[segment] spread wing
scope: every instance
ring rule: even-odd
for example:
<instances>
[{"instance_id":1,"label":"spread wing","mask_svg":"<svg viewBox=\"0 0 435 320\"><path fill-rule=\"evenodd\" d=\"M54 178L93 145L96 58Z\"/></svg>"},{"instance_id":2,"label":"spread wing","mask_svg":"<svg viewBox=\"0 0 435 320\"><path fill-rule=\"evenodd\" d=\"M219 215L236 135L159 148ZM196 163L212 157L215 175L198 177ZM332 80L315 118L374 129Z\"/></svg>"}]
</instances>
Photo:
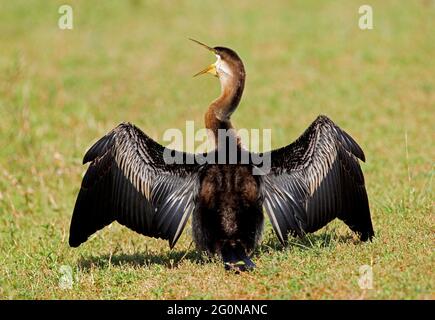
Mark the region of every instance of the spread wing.
<instances>
[{"instance_id":1,"label":"spread wing","mask_svg":"<svg viewBox=\"0 0 435 320\"><path fill-rule=\"evenodd\" d=\"M122 123L93 145L84 157L83 163L91 162L83 180L76 202L71 222L69 244L75 247L86 241L91 234L116 220L123 225L143 235L169 240L169 245L173 247L181 234L190 214L193 210L198 187L197 173L201 166L193 164L189 165L167 164L164 160L165 148L150 138L139 129L129 123ZM184 160L191 155L170 149L172 157L181 156Z\"/></svg>"},{"instance_id":2,"label":"spread wing","mask_svg":"<svg viewBox=\"0 0 435 320\"><path fill-rule=\"evenodd\" d=\"M325 116L319 116L301 136L293 143L285 147L271 151L271 171L263 177L262 191L264 198L264 206L272 222L274 229L282 243L286 242L288 233L299 235L318 230L336 217L342 220L354 231L358 233L363 241L370 239L374 236L364 178L358 159L365 161L365 157L363 151L353 139Z\"/></svg>"}]
</instances>

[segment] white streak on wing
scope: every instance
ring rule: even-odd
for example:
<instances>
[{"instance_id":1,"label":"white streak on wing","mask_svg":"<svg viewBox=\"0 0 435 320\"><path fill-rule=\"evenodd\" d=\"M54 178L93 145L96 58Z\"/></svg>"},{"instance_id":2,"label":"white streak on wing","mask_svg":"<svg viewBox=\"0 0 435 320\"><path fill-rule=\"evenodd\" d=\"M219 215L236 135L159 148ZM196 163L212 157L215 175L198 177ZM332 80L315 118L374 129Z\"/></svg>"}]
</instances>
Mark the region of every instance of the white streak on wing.
<instances>
[{"instance_id":1,"label":"white streak on wing","mask_svg":"<svg viewBox=\"0 0 435 320\"><path fill-rule=\"evenodd\" d=\"M310 196L312 196L320 185L326 175L330 169L337 156L337 151L335 145L331 145L331 141L328 141L328 144L318 149L319 152L317 161L318 165L316 166L311 163L313 172L312 173L313 181L310 185Z\"/></svg>"},{"instance_id":2,"label":"white streak on wing","mask_svg":"<svg viewBox=\"0 0 435 320\"><path fill-rule=\"evenodd\" d=\"M266 206L266 210L269 214L269 216L273 221L273 225L277 226L276 227L276 231L278 232L279 239L280 238L282 242L284 239L275 215L273 209L272 211L271 205L267 197L266 196L264 203L265 201Z\"/></svg>"},{"instance_id":3,"label":"white streak on wing","mask_svg":"<svg viewBox=\"0 0 435 320\"><path fill-rule=\"evenodd\" d=\"M151 205L154 197L160 193L164 198L162 203L163 207L154 209L151 213L155 215L164 208L170 211L171 208L178 211L184 209L183 214L178 224L176 232L172 242L179 237L188 218L195 205L192 201L194 193L189 187L193 181L192 177L188 178L184 181L179 177L153 166L153 162L145 145L141 144L135 140L139 138L135 135L131 138L127 135L122 135L115 139L116 146L115 148L114 159L120 170L120 172L134 187L139 192L146 198ZM150 224L149 215L146 220L148 226ZM182 202L185 204L184 208L180 208ZM186 202L182 201L185 198Z\"/></svg>"},{"instance_id":4,"label":"white streak on wing","mask_svg":"<svg viewBox=\"0 0 435 320\"><path fill-rule=\"evenodd\" d=\"M182 218L179 223L175 234L173 239L177 239L183 228L185 221L188 216L190 216L191 210L193 210L192 206L191 197L192 199L192 194L191 194L188 199L187 202L188 204L186 208L185 207L185 211L183 214Z\"/></svg>"}]
</instances>

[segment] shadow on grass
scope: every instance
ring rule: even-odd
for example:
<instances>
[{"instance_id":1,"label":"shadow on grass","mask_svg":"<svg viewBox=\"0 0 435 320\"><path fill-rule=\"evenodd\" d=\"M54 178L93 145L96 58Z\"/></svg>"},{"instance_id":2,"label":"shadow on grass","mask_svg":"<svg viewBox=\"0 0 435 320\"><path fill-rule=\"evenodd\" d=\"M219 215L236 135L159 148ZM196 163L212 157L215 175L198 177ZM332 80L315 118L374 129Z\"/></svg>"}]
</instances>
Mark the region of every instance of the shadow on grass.
<instances>
[{"instance_id":1,"label":"shadow on grass","mask_svg":"<svg viewBox=\"0 0 435 320\"><path fill-rule=\"evenodd\" d=\"M216 261L215 258L209 257L194 249L177 251L171 251L159 253L140 252L132 254L116 253L112 255L108 254L98 256L82 257L78 264L80 268L84 270L88 270L94 267L101 268L106 268L110 266L121 266L126 265L138 267L148 267L152 265L160 265L167 268L176 268L182 261L187 260L196 264L203 264L209 262ZM326 248L334 246L338 243L360 243L351 235L337 235L334 230L318 234L309 234L303 237L289 237L287 246L283 246L275 235L271 233L267 235L260 245L258 246L253 255L258 257L263 253L268 253L274 251L290 250L294 249L315 251L319 249Z\"/></svg>"},{"instance_id":2,"label":"shadow on grass","mask_svg":"<svg viewBox=\"0 0 435 320\"><path fill-rule=\"evenodd\" d=\"M140 252L132 254L116 253L112 255L108 254L98 256L82 257L79 262L79 267L84 270L88 270L94 267L99 268L106 268L110 266L120 266L127 265L137 267L147 267L153 265L160 265L169 268L176 268L182 261L187 260L197 264L201 264L207 260L200 252L193 250L172 251L157 253Z\"/></svg>"},{"instance_id":3,"label":"shadow on grass","mask_svg":"<svg viewBox=\"0 0 435 320\"><path fill-rule=\"evenodd\" d=\"M286 245L282 245L278 238L275 234L269 234L258 247L255 254L256 255L273 251L278 251L292 249L311 250L315 250L323 248L329 248L334 246L338 243L350 243L357 244L360 242L354 238L351 234L343 235L337 235L335 231L329 231L319 234L308 234L302 237L294 237L290 236Z\"/></svg>"}]
</instances>

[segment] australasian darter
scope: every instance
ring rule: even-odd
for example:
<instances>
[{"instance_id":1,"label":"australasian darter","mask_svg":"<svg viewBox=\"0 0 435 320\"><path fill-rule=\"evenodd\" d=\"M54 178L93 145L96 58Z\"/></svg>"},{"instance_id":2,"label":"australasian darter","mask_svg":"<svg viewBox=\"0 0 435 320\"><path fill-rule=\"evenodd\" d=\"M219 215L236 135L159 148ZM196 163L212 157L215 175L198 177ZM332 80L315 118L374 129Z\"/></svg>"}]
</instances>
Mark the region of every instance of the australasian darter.
<instances>
[{"instance_id":1,"label":"australasian darter","mask_svg":"<svg viewBox=\"0 0 435 320\"><path fill-rule=\"evenodd\" d=\"M286 245L289 234L299 236L318 230L337 217L342 220L366 242L374 236L364 179L358 159L365 161L364 153L355 140L325 116L319 116L297 140L287 146L262 154L271 158L270 170L264 175L253 174L255 163L227 163L195 162L188 164L168 164L164 157L165 148L130 123L122 123L94 144L84 156L83 163L90 162L79 192L71 221L69 243L73 247L77 247L96 231L115 221L141 234L152 237L167 239L171 248L176 244L191 214L193 237L198 249L221 256L227 269L244 270L253 268L254 264L249 258L260 240L263 227L263 207L267 213L280 242ZM216 146L214 156L229 150L225 146L228 139L219 139L218 130L233 130L230 118L241 100L245 81L245 70L241 59L233 50L223 47L210 47L194 40L215 54L218 60L200 73L211 73L220 79L221 95L211 103L205 115L205 125L213 134ZM255 155L244 148L236 136L238 154ZM170 152L185 159L193 155L173 150Z\"/></svg>"}]
</instances>

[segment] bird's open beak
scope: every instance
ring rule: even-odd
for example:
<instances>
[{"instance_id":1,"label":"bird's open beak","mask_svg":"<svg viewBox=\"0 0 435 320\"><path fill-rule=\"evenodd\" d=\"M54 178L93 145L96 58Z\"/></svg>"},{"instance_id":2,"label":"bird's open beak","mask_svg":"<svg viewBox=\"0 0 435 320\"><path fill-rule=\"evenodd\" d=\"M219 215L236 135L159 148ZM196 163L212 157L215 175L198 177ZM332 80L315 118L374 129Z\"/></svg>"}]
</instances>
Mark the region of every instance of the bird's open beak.
<instances>
[{"instance_id":1,"label":"bird's open beak","mask_svg":"<svg viewBox=\"0 0 435 320\"><path fill-rule=\"evenodd\" d=\"M194 77L207 73L209 73L217 77L218 76L215 64L211 64L211 65L194 75ZM205 44L193 39L190 38L188 39L200 45L215 54L217 54L216 50L213 48Z\"/></svg>"},{"instance_id":2,"label":"bird's open beak","mask_svg":"<svg viewBox=\"0 0 435 320\"><path fill-rule=\"evenodd\" d=\"M194 77L207 73L209 73L215 76L217 76L217 73L215 64L212 64L203 70L194 75Z\"/></svg>"}]
</instances>

